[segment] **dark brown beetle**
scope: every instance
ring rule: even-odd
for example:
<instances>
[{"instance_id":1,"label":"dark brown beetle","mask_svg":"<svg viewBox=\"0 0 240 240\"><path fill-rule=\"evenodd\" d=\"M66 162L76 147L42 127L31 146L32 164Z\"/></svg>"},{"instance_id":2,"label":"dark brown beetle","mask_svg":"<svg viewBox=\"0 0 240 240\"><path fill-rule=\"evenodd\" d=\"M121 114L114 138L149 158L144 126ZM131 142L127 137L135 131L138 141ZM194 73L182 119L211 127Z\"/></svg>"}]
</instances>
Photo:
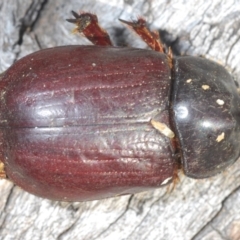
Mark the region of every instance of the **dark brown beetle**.
<instances>
[{"instance_id":1,"label":"dark brown beetle","mask_svg":"<svg viewBox=\"0 0 240 240\"><path fill-rule=\"evenodd\" d=\"M75 31L84 33L87 38L98 46L65 46L42 50L29 55L14 63L4 74L0 75L0 106L1 146L0 150L2 174L19 186L33 194L54 200L81 201L97 199L138 192L159 187L171 183L175 178L180 167L188 177L204 178L216 175L239 158L240 144L239 118L240 100L236 85L227 71L216 63L202 58L186 56L173 58L170 50L165 50L156 32L149 32L143 19L133 22L120 21L131 26L154 51L130 48L113 48L108 35L98 24L97 16L87 13L79 14L72 12L76 19L67 19L77 26Z\"/></svg>"}]
</instances>

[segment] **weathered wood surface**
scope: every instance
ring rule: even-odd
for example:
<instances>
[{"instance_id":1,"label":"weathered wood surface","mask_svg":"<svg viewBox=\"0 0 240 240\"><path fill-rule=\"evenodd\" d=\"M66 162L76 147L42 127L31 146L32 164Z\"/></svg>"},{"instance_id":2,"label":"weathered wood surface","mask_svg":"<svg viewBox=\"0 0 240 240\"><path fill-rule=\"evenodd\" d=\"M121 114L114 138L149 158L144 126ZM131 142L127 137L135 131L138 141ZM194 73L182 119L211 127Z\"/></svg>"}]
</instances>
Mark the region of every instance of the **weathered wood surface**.
<instances>
[{"instance_id":1,"label":"weathered wood surface","mask_svg":"<svg viewBox=\"0 0 240 240\"><path fill-rule=\"evenodd\" d=\"M1 196L0 201L0 239L97 239L185 239L240 239L240 160L223 173L210 179L200 180L194 180L181 176L181 181L173 192L168 193L165 188L149 192L99 201L80 203L72 203L54 202L38 198L27 193L5 180L0 181ZM107 29L115 43L119 45L129 45L137 47L147 47L138 38L117 21L118 18L129 19L143 14L149 22L151 28L161 30L166 40L170 40L176 53L200 55L219 61L231 69L234 76L240 81L240 5L239 1L219 0L212 1L196 0L190 1L178 0L174 1L152 0L98 1L60 0L56 1L42 0L36 1L32 0L0 0L0 72L4 71L16 60L40 48L71 44L88 44L88 41L78 36L69 33L74 26L64 20L71 17L70 10L83 10L97 13L103 27Z\"/></svg>"}]
</instances>

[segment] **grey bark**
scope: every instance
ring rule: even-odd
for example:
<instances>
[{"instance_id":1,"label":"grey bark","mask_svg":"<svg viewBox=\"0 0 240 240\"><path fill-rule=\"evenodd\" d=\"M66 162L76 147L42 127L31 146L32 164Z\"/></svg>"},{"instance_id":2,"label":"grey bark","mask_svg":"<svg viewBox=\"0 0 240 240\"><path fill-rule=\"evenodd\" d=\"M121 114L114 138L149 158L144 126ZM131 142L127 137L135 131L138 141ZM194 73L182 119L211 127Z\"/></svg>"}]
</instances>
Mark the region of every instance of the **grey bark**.
<instances>
[{"instance_id":1,"label":"grey bark","mask_svg":"<svg viewBox=\"0 0 240 240\"><path fill-rule=\"evenodd\" d=\"M240 160L223 173L211 178L202 180L196 180L180 175L180 181L173 192L168 192L166 188L148 192L98 201L79 203L54 202L36 197L25 192L7 180L0 180L0 239L49 239L142 239L146 240L159 239L240 239ZM0 0L0 72L4 71L16 60L30 53L43 48L72 44L90 44L83 37L70 34L73 26L64 20L71 17L70 10L76 10L90 11L97 14L102 25L109 33L115 44L137 47L147 47L138 37L116 20L120 18L129 20L140 15L145 16L151 28L160 30L166 43L170 43L176 54L200 55L218 61L227 67L236 79L240 81L240 1L219 0L211 1L198 0L188 1L180 0L172 1L156 0L94 1L60 0L56 1L44 0Z\"/></svg>"}]
</instances>

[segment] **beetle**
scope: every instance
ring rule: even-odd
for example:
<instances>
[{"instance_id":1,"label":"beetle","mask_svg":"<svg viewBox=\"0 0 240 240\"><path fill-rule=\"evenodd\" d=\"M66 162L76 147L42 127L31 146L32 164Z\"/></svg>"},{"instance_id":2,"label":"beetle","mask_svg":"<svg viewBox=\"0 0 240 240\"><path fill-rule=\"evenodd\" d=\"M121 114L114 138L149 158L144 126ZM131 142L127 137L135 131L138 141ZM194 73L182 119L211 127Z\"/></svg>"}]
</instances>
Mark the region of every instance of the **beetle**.
<instances>
[{"instance_id":1,"label":"beetle","mask_svg":"<svg viewBox=\"0 0 240 240\"><path fill-rule=\"evenodd\" d=\"M177 179L177 173L181 168L187 176L193 178L205 178L216 175L235 162L239 156L240 151L238 144L240 137L239 125L240 121L239 116L240 102L238 88L231 76L224 67L212 61L200 57L184 56L173 57L171 50L164 47L157 33L149 30L144 19L140 18L136 21L131 22L120 20L134 30L148 45L152 50L121 47L113 47L107 32L98 25L97 16L89 13L80 13L72 12L75 18L66 20L77 25L73 32L83 33L94 45L90 46L63 46L40 50L17 61L5 72L0 75L0 135L1 175L27 191L38 196L54 200L75 201L85 201L111 197L124 194L131 194L167 185Z\"/></svg>"}]
</instances>

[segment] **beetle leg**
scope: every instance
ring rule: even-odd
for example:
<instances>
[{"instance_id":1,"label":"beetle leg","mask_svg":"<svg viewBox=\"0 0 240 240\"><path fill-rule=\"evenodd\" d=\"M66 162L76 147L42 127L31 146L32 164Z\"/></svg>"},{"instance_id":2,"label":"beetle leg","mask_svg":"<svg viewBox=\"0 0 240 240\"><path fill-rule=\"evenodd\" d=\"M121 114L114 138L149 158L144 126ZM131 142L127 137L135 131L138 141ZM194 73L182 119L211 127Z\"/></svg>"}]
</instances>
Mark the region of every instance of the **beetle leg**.
<instances>
[{"instance_id":1,"label":"beetle leg","mask_svg":"<svg viewBox=\"0 0 240 240\"><path fill-rule=\"evenodd\" d=\"M142 18L138 18L138 20L136 21L131 22L120 19L119 20L124 23L131 27L147 44L149 47L156 51L163 53L165 53L164 47L160 39L159 33L157 31L153 31L151 32L146 26L146 21Z\"/></svg>"},{"instance_id":2,"label":"beetle leg","mask_svg":"<svg viewBox=\"0 0 240 240\"><path fill-rule=\"evenodd\" d=\"M174 67L173 66L173 53L171 48L170 47L168 48L167 57L170 68Z\"/></svg>"},{"instance_id":3,"label":"beetle leg","mask_svg":"<svg viewBox=\"0 0 240 240\"><path fill-rule=\"evenodd\" d=\"M73 11L72 12L72 13L75 18L76 19L66 19L68 22L73 23L77 26L76 27L73 31L73 33L83 33L87 39L91 41L94 45L105 46L112 46L112 44L109 36L107 32L102 28L100 26L98 23L98 19L96 15L90 13L86 13L84 12L79 15L79 14Z\"/></svg>"},{"instance_id":4,"label":"beetle leg","mask_svg":"<svg viewBox=\"0 0 240 240\"><path fill-rule=\"evenodd\" d=\"M4 164L1 160L0 163L0 179L6 178L6 174L4 168Z\"/></svg>"},{"instance_id":5,"label":"beetle leg","mask_svg":"<svg viewBox=\"0 0 240 240\"><path fill-rule=\"evenodd\" d=\"M181 168L180 170L178 164L175 164L174 166L173 175L172 182L169 186L168 184L167 191L169 193L170 193L174 190L176 186L180 181L179 175L181 172Z\"/></svg>"}]
</instances>

